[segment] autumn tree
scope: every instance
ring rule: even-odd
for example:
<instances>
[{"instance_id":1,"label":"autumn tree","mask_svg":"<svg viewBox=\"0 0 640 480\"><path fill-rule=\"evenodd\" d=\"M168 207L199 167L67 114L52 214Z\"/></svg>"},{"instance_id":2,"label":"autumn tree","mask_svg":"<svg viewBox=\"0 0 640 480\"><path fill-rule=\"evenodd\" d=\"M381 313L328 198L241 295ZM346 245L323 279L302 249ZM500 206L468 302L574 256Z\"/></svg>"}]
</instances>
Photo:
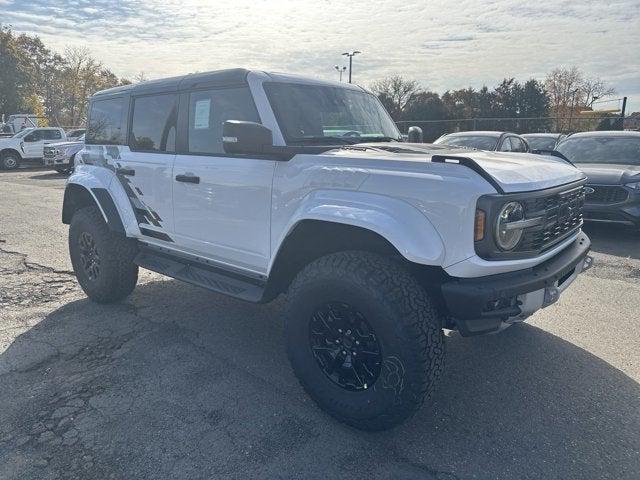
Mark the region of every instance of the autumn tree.
<instances>
[{"instance_id":1,"label":"autumn tree","mask_svg":"<svg viewBox=\"0 0 640 480\"><path fill-rule=\"evenodd\" d=\"M595 99L601 99L613 95L616 91L607 85L604 81L598 78L588 78L577 66L566 68L562 67L552 70L545 79L545 87L550 103L550 107L556 123L555 127L559 132L570 128L572 119L581 111L590 108Z\"/></svg>"},{"instance_id":2,"label":"autumn tree","mask_svg":"<svg viewBox=\"0 0 640 480\"><path fill-rule=\"evenodd\" d=\"M399 120L403 110L408 103L416 93L420 90L418 82L414 80L409 80L397 75L388 77L373 83L370 88L379 98L394 120Z\"/></svg>"}]
</instances>

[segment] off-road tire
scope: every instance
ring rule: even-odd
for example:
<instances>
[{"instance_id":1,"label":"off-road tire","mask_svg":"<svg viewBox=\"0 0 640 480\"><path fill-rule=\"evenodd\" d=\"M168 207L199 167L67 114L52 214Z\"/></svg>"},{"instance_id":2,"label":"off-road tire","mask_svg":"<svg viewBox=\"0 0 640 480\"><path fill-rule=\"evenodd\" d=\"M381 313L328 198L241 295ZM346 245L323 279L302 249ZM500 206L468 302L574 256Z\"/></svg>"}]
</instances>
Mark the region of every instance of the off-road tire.
<instances>
[{"instance_id":1,"label":"off-road tire","mask_svg":"<svg viewBox=\"0 0 640 480\"><path fill-rule=\"evenodd\" d=\"M17 169L20 164L20 158L17 154L13 153L4 153L0 158L0 169L9 170Z\"/></svg>"},{"instance_id":2,"label":"off-road tire","mask_svg":"<svg viewBox=\"0 0 640 480\"><path fill-rule=\"evenodd\" d=\"M119 301L130 294L136 286L138 275L138 267L133 261L137 251L136 241L128 238L121 234L111 231L106 224L100 211L94 206L79 209L75 213L71 221L69 232L69 248L71 260L76 276L81 287L90 299L98 303L110 303ZM94 241L96 249L99 255L99 272L95 279L90 278L81 261L82 249L80 245L80 239L83 232L88 233Z\"/></svg>"},{"instance_id":3,"label":"off-road tire","mask_svg":"<svg viewBox=\"0 0 640 480\"><path fill-rule=\"evenodd\" d=\"M285 305L285 341L288 356L295 374L306 391L322 409L340 421L362 430L384 430L400 424L417 411L431 394L444 367L444 341L440 316L428 294L399 262L372 253L352 251L328 255L313 262L300 272L290 286ZM310 344L310 320L317 308L326 302L346 302L364 316L375 332L381 345L382 365L377 380L365 390L349 391L332 381L323 371L314 357Z\"/></svg>"}]
</instances>

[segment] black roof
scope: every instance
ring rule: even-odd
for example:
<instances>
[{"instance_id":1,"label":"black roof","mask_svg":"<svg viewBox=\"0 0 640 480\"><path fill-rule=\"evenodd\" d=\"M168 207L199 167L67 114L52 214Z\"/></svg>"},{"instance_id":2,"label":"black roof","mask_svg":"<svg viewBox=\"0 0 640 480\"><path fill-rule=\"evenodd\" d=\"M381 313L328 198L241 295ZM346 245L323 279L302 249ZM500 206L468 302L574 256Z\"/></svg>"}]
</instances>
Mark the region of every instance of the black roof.
<instances>
[{"instance_id":1,"label":"black roof","mask_svg":"<svg viewBox=\"0 0 640 480\"><path fill-rule=\"evenodd\" d=\"M148 81L136 84L120 86L96 92L93 96L108 96L120 94L126 92L134 95L160 92L177 91L193 88L217 87L229 85L236 85L245 83L249 70L241 68L237 68L190 74L181 76Z\"/></svg>"}]
</instances>

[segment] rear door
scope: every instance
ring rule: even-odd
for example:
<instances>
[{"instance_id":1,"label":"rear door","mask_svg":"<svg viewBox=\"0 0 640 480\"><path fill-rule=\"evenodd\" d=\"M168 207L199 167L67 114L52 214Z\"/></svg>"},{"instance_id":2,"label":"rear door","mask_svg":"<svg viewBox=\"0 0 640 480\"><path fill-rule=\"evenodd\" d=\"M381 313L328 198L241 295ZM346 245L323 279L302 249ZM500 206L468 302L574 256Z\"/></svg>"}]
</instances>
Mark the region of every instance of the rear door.
<instances>
[{"instance_id":1,"label":"rear door","mask_svg":"<svg viewBox=\"0 0 640 480\"><path fill-rule=\"evenodd\" d=\"M135 214L140 232L140 238L150 243L170 246L174 245L173 235L172 180L171 174L175 155L178 98L176 92L136 96L132 96L128 136L128 147L121 148L115 170L117 180L125 190Z\"/></svg>"},{"instance_id":2,"label":"rear door","mask_svg":"<svg viewBox=\"0 0 640 480\"><path fill-rule=\"evenodd\" d=\"M175 223L175 236L177 244L186 251L208 259L261 273L266 271L270 252L271 192L275 161L243 155L229 155L224 152L222 141L222 127L225 120L240 120L261 122L247 84L222 88L195 90L181 94L180 130L186 139L176 157L173 173L173 191Z\"/></svg>"}]
</instances>

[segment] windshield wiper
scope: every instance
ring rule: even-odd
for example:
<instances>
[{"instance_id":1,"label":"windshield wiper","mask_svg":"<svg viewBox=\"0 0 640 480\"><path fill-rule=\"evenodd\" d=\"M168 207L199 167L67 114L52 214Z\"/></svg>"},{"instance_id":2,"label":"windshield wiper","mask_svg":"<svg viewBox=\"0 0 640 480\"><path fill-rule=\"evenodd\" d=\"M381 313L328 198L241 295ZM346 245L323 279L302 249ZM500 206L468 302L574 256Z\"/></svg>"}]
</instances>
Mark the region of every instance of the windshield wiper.
<instances>
[{"instance_id":1,"label":"windshield wiper","mask_svg":"<svg viewBox=\"0 0 640 480\"><path fill-rule=\"evenodd\" d=\"M311 136L309 137L297 138L289 141L289 143L302 144L306 143L317 144L326 144L330 145L337 144L346 144L351 145L359 142L359 137L328 136Z\"/></svg>"},{"instance_id":2,"label":"windshield wiper","mask_svg":"<svg viewBox=\"0 0 640 480\"><path fill-rule=\"evenodd\" d=\"M384 136L374 136L370 137L352 137L354 138L358 138L363 141L357 143L378 142L398 142L401 140L400 139L392 137Z\"/></svg>"}]
</instances>

